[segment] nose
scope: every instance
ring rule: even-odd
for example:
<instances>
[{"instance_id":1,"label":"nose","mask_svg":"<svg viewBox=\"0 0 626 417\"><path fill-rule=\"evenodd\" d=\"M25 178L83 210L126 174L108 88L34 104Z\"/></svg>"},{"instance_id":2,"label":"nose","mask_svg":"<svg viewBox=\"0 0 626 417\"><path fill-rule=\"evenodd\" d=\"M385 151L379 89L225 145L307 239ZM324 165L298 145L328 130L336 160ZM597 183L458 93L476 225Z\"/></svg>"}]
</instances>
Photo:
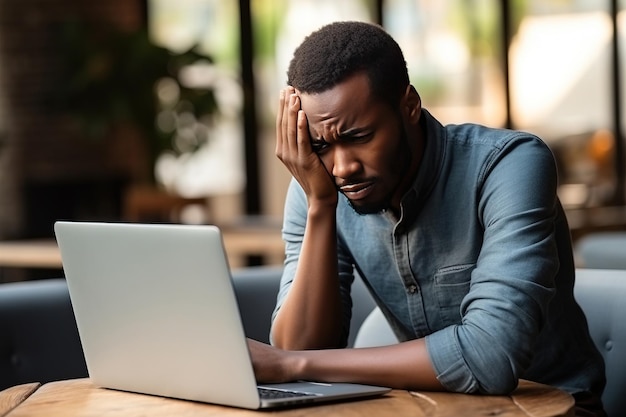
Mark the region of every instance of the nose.
<instances>
[{"instance_id":1,"label":"nose","mask_svg":"<svg viewBox=\"0 0 626 417\"><path fill-rule=\"evenodd\" d=\"M332 161L333 165L331 171L333 176L337 178L349 178L357 173L361 168L361 164L353 153L348 147L340 145L336 145L333 150L332 155Z\"/></svg>"}]
</instances>

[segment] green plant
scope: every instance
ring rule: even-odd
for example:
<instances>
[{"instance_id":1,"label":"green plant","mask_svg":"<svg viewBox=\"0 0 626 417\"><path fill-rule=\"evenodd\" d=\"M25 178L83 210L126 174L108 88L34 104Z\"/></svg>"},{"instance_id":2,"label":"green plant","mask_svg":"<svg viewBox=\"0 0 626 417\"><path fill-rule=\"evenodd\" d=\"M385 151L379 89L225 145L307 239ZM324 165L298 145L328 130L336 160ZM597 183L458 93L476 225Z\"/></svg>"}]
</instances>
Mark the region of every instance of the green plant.
<instances>
[{"instance_id":1,"label":"green plant","mask_svg":"<svg viewBox=\"0 0 626 417\"><path fill-rule=\"evenodd\" d=\"M56 107L66 113L83 136L92 140L104 140L117 125L130 124L143 135L152 165L163 151L178 151L172 142L177 133L176 119L184 113L188 122L190 114L196 121L205 123L219 111L212 88L189 87L181 81L180 73L182 69L200 61L211 62L211 58L192 49L181 53L172 52L151 42L147 30L143 29L132 32L127 32L105 28L94 28L82 22L67 22L61 31L62 73L55 96ZM165 101L158 100L156 88L164 83L175 86L175 96ZM208 138L205 130L198 130L195 146L200 147ZM165 114L170 123L156 123Z\"/></svg>"}]
</instances>

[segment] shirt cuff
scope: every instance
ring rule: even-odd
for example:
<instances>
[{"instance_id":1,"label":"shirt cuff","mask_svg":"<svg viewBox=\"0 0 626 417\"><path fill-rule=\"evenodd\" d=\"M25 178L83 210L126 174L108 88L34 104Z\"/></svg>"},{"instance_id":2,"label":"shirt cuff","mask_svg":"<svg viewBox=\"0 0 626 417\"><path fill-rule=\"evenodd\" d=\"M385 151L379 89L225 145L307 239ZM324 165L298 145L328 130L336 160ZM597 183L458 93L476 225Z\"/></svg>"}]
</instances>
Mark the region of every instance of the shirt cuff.
<instances>
[{"instance_id":1,"label":"shirt cuff","mask_svg":"<svg viewBox=\"0 0 626 417\"><path fill-rule=\"evenodd\" d=\"M457 326L450 326L425 337L425 341L429 356L439 381L446 389L453 392L472 393L478 391L479 386L464 360L456 334Z\"/></svg>"}]
</instances>

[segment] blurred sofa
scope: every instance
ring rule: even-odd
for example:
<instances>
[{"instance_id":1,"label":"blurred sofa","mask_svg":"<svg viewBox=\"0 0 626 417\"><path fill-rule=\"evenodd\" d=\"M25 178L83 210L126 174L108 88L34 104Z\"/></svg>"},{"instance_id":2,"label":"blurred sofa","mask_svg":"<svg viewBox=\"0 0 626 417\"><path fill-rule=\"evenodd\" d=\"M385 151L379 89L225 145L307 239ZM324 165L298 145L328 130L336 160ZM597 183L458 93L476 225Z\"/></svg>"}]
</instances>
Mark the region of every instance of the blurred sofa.
<instances>
[{"instance_id":1,"label":"blurred sofa","mask_svg":"<svg viewBox=\"0 0 626 417\"><path fill-rule=\"evenodd\" d=\"M36 382L44 383L55 380L77 378L87 376L87 371L66 283L63 278L0 284L0 390L23 383ZM282 270L282 266L260 266L233 270L233 284L239 304L244 328L247 336L264 342L268 341L271 314L274 308ZM349 343L353 343L359 326L374 307L374 302L362 282L358 279L352 293L355 298Z\"/></svg>"}]
</instances>

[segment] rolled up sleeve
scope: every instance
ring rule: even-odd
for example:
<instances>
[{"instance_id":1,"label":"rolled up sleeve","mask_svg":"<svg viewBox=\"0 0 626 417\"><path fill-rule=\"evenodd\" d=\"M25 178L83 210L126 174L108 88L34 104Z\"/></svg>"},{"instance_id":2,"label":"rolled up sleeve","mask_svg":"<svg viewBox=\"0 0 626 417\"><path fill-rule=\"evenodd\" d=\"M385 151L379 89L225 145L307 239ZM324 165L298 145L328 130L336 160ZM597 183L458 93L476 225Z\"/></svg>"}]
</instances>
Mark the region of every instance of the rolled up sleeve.
<instances>
[{"instance_id":1,"label":"rolled up sleeve","mask_svg":"<svg viewBox=\"0 0 626 417\"><path fill-rule=\"evenodd\" d=\"M554 235L554 223L558 204L556 198L556 173L552 155L543 143L535 138L529 137L525 140L510 142L496 152L484 174L478 211L484 230L482 246L476 266L471 275L470 287L461 304L461 324L447 327L426 337L428 351L439 380L450 391L470 393L505 394L515 389L521 375L531 364L535 342L545 322L549 303L555 292L555 277L560 266Z\"/></svg>"}]
</instances>

